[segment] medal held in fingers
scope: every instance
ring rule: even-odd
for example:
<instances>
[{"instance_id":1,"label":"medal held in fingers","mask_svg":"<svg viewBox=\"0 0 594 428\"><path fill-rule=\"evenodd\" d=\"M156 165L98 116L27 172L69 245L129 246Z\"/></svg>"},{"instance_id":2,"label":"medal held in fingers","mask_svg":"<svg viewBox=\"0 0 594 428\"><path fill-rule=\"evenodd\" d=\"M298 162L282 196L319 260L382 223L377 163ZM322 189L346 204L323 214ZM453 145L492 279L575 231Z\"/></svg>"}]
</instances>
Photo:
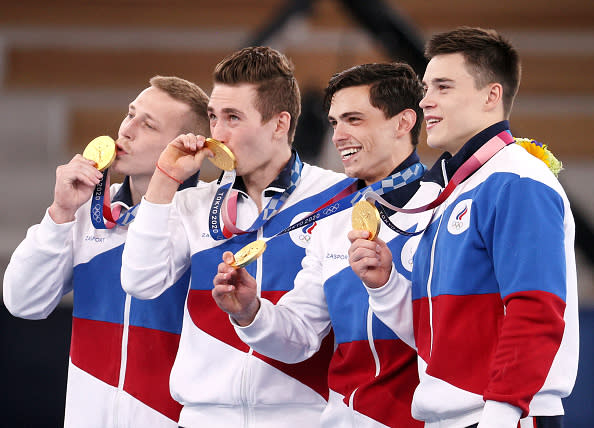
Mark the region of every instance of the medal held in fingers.
<instances>
[{"instance_id":1,"label":"medal held in fingers","mask_svg":"<svg viewBox=\"0 0 594 428\"><path fill-rule=\"evenodd\" d=\"M86 147L83 152L82 156L87 159L94 161L96 163L96 167L99 171L103 171L109 167L112 164L116 157L116 146L114 140L108 136L101 136L92 140Z\"/></svg>"},{"instance_id":2,"label":"medal held in fingers","mask_svg":"<svg viewBox=\"0 0 594 428\"><path fill-rule=\"evenodd\" d=\"M246 266L254 261L261 255L262 255L266 248L266 242L262 240L257 240L252 242L245 246L236 253L234 255L234 262L230 265L236 269L241 268Z\"/></svg>"},{"instance_id":3,"label":"medal held in fingers","mask_svg":"<svg viewBox=\"0 0 594 428\"><path fill-rule=\"evenodd\" d=\"M208 149L213 152L214 156L211 158L209 158L210 162L220 169L227 171L232 171L235 167L235 156L227 146L221 142L217 140L210 138L206 138L205 142Z\"/></svg>"},{"instance_id":4,"label":"medal held in fingers","mask_svg":"<svg viewBox=\"0 0 594 428\"><path fill-rule=\"evenodd\" d=\"M381 221L379 213L376 207L371 203L365 200L361 200L353 207L352 216L352 226L354 230L364 230L370 233L368 240L373 240L379 233Z\"/></svg>"}]
</instances>

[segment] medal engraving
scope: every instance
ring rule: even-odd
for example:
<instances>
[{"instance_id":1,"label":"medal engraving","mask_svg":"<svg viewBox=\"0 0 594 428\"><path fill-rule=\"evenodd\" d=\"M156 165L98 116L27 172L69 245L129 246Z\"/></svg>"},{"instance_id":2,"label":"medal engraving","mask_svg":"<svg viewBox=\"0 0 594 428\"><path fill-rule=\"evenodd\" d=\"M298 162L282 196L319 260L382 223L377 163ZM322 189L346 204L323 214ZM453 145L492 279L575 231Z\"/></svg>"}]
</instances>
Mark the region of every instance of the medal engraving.
<instances>
[{"instance_id":1,"label":"medal engraving","mask_svg":"<svg viewBox=\"0 0 594 428\"><path fill-rule=\"evenodd\" d=\"M96 167L99 171L103 171L109 167L116 158L116 146L114 140L108 136L101 136L92 140L86 147L83 152L83 157L93 161L96 163Z\"/></svg>"},{"instance_id":2,"label":"medal engraving","mask_svg":"<svg viewBox=\"0 0 594 428\"><path fill-rule=\"evenodd\" d=\"M227 146L221 142L217 140L210 138L206 138L205 142L208 149L213 152L214 156L209 159L216 167L226 171L232 171L235 167L235 156Z\"/></svg>"},{"instance_id":3,"label":"medal engraving","mask_svg":"<svg viewBox=\"0 0 594 428\"><path fill-rule=\"evenodd\" d=\"M352 216L352 226L354 230L367 230L370 234L368 240L373 240L379 232L381 222L379 213L376 207L371 203L365 200L361 200L353 207Z\"/></svg>"},{"instance_id":4,"label":"medal engraving","mask_svg":"<svg viewBox=\"0 0 594 428\"><path fill-rule=\"evenodd\" d=\"M265 251L266 247L266 243L262 240L258 240L252 242L244 247L234 254L234 262L230 265L236 268L242 268L246 266L254 261Z\"/></svg>"}]
</instances>

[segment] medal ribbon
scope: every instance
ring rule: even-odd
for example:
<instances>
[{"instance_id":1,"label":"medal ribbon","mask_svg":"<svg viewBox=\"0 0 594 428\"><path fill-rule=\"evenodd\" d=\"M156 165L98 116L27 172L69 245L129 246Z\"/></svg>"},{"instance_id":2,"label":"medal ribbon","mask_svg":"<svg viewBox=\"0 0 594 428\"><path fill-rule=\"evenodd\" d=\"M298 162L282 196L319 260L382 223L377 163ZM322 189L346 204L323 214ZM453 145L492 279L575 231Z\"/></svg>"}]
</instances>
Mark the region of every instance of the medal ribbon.
<instances>
[{"instance_id":1,"label":"medal ribbon","mask_svg":"<svg viewBox=\"0 0 594 428\"><path fill-rule=\"evenodd\" d=\"M295 189L300 178L303 164L297 154L291 170L290 184L282 194L278 193L271 197L266 206L250 227L246 230L242 230L234 226L228 225L227 237L220 225L220 216L221 208L223 208L227 193L235 180L236 175L235 170L227 172L223 175L223 183L217 190L211 206L209 218L209 229L212 238L216 240L228 239L231 236L229 232L237 234L249 233L258 229L277 213Z\"/></svg>"},{"instance_id":2,"label":"medal ribbon","mask_svg":"<svg viewBox=\"0 0 594 428\"><path fill-rule=\"evenodd\" d=\"M439 194L437 198L428 204L419 207L407 209L393 206L380 196L377 192L371 191L366 193L364 196L366 200L372 200L380 204L380 217L391 229L408 236L416 235L422 233L425 229L413 233L402 231L391 223L383 207L389 208L397 212L406 213L418 213L430 210L442 204L458 185L480 168L498 152L508 145L514 142L514 139L509 131L503 131L488 141L467 160L462 165L456 172L443 191Z\"/></svg>"},{"instance_id":3,"label":"medal ribbon","mask_svg":"<svg viewBox=\"0 0 594 428\"><path fill-rule=\"evenodd\" d=\"M422 177L425 171L425 166L418 162L404 170L393 174L382 180L364 188L355 193L342 198L336 202L329 201L298 222L288 227L266 240L272 239L272 238L294 230L342 211L353 206L369 192L372 192L377 195L381 195L404 186Z\"/></svg>"},{"instance_id":4,"label":"medal ribbon","mask_svg":"<svg viewBox=\"0 0 594 428\"><path fill-rule=\"evenodd\" d=\"M135 213L138 208L139 204L135 205L124 213L124 215L120 215L122 206L117 204L112 210L110 203L110 181L108 169L106 169L100 182L95 188L92 197L90 214L93 226L97 229L110 229L118 225L125 226L132 222L135 217Z\"/></svg>"},{"instance_id":5,"label":"medal ribbon","mask_svg":"<svg viewBox=\"0 0 594 428\"><path fill-rule=\"evenodd\" d=\"M344 189L304 218L270 237L263 239L266 241L299 228L337 213L351 207L356 203L363 198L366 193L372 191L376 194L381 195L406 185L418 179L424 174L425 168L422 164L417 162L405 170L393 174L382 180L355 192L357 183L355 179ZM232 216L224 216L225 210L223 212L225 222Z\"/></svg>"}]
</instances>

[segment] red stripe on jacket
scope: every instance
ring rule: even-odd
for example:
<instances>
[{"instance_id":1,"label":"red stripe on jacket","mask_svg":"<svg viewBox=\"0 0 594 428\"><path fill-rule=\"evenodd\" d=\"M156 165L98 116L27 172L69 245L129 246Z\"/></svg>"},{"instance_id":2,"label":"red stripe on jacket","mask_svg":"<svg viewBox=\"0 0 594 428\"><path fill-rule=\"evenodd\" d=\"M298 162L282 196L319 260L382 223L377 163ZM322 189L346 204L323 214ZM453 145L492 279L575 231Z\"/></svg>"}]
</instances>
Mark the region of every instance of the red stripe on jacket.
<instances>
[{"instance_id":1,"label":"red stripe on jacket","mask_svg":"<svg viewBox=\"0 0 594 428\"><path fill-rule=\"evenodd\" d=\"M212 297L211 290L189 290L187 302L188 311L195 325L204 332L225 343L243 352L249 352L249 347L240 340L228 319L228 315L217 306ZM300 363L288 364L266 357L256 352L253 355L311 388L327 400L329 395L328 388L328 368L333 352L333 335L329 334L323 341L319 351L310 358ZM262 297L275 303L288 291L262 291Z\"/></svg>"}]
</instances>

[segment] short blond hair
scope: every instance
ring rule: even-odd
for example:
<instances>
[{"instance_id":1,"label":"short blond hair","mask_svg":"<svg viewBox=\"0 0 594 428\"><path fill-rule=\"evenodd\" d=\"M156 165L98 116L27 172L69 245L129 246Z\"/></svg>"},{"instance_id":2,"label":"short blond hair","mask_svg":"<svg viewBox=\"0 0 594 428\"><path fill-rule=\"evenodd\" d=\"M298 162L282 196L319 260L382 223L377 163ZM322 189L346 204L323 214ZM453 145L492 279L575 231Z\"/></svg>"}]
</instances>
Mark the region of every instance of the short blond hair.
<instances>
[{"instance_id":1,"label":"short blond hair","mask_svg":"<svg viewBox=\"0 0 594 428\"><path fill-rule=\"evenodd\" d=\"M162 76L158 75L153 77L149 81L152 87L162 90L176 100L188 105L193 115L193 120L187 125L188 129L179 130L183 133L189 132L206 136L210 136L210 124L207 110L209 98L205 92L197 85L187 80L174 76Z\"/></svg>"}]
</instances>

